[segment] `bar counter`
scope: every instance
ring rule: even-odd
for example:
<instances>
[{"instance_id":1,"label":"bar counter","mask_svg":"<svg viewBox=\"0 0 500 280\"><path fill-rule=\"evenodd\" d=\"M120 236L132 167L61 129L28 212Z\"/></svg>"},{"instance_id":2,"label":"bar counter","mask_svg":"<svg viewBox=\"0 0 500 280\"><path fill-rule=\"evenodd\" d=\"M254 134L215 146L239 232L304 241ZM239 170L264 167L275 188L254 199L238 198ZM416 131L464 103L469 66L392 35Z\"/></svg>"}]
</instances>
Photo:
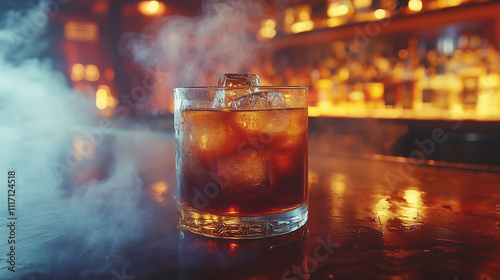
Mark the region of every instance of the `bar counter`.
<instances>
[{"instance_id":1,"label":"bar counter","mask_svg":"<svg viewBox=\"0 0 500 280\"><path fill-rule=\"evenodd\" d=\"M83 159L79 165L64 174L62 184L48 182L44 189L30 189L22 183L28 175L19 167L19 196L16 244L16 272L7 271L6 242L2 242L1 279L180 279L463 279L500 279L500 173L431 166L411 165L405 162L332 156L316 153L309 154L309 221L298 231L278 237L250 240L235 240L208 238L180 230L177 222L174 147L173 134L142 131L132 132L117 129L107 133L98 144L91 159Z\"/></svg>"}]
</instances>

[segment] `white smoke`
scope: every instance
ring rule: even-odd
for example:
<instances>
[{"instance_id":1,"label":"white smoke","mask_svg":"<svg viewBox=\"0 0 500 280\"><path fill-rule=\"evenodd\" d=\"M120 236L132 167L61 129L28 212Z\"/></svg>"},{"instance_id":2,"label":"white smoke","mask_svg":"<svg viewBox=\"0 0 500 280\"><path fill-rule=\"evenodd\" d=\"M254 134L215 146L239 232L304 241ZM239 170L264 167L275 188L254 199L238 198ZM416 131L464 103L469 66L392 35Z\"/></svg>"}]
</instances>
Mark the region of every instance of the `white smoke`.
<instances>
[{"instance_id":1,"label":"white smoke","mask_svg":"<svg viewBox=\"0 0 500 280\"><path fill-rule=\"evenodd\" d=\"M140 65L146 68L154 68L168 84L174 87L185 86L213 85L220 74L227 73L243 73L248 71L251 66L255 64L258 58L260 49L256 43L254 34L263 15L263 3L257 1L229 0L223 1L203 1L202 8L202 15L196 17L176 16L166 17L148 26L142 34L129 33L123 36L120 50L123 55L130 56Z\"/></svg>"},{"instance_id":2,"label":"white smoke","mask_svg":"<svg viewBox=\"0 0 500 280\"><path fill-rule=\"evenodd\" d=\"M33 9L25 9L28 1L18 4L24 11L13 9L5 1L0 8L0 173L5 175L8 169L17 170L16 215L19 219L16 233L19 273L7 275L7 242L0 243L0 279L29 279L86 278L110 270L110 259L120 258L115 253L131 242L139 239L152 220L147 205L144 184L139 174L146 166L151 169L170 164L166 162L152 164L144 155L161 152L141 140L140 145L131 140L110 141L113 148L109 171L99 180L91 181L79 186L71 186L71 180L63 180L82 172L83 165L72 165L68 158L74 159L73 140L75 134L88 134L77 124L84 123L88 116L76 114L83 108L93 107L93 100L89 100L71 89L62 74L54 69L52 60L37 58L50 43L45 38L49 12L35 3ZM143 68L152 68L164 75L165 85L178 86L213 84L221 73L246 72L255 62L259 51L253 34L260 19L262 6L258 1L211 1L203 3L203 15L193 18L178 16L164 18L151 25L141 34L126 34L121 45L121 53L132 56ZM6 191L0 193L0 200L6 201ZM104 141L95 141L97 151ZM164 144L152 139L151 143ZM77 261L81 269L75 270ZM43 1L57 3L63 1Z\"/></svg>"},{"instance_id":3,"label":"white smoke","mask_svg":"<svg viewBox=\"0 0 500 280\"><path fill-rule=\"evenodd\" d=\"M76 278L102 270L111 271L105 260L126 243L140 237L149 220L148 212L140 201L143 191L143 183L138 174L135 163L127 153L128 147L122 145L113 152L113 161L108 175L100 181L94 180L80 186L69 186L71 182L59 180L77 172L79 168L68 163L67 158L73 155L72 142L75 132L80 133L79 124L89 117L75 113L93 103L70 88L62 73L55 70L52 61L36 57L48 46L47 41L42 39L46 32L48 19L47 11L35 3L31 9L14 10L0 6L0 174L3 182L7 181L7 171L16 170L16 253L18 257L16 274L8 271L7 254L10 245L3 238L0 247L0 279L34 279L34 274L46 279L60 279L63 275ZM74 266L77 261L81 263L82 271L65 271ZM2 219L6 222L7 204L2 202ZM0 194L1 201L7 202L7 192L5 188ZM64 166L68 168L59 170L62 174L55 172L54 166ZM2 229L2 236L7 237L8 233ZM92 264L92 272L85 264Z\"/></svg>"}]
</instances>

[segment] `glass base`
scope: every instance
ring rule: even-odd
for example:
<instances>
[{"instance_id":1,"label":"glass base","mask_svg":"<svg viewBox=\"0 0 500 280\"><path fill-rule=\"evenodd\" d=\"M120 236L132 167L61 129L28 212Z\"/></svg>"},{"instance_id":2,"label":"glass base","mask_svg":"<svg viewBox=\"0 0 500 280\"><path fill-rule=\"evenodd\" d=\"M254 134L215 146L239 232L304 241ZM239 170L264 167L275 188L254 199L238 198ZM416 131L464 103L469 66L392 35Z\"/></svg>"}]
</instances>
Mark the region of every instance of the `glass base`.
<instances>
[{"instance_id":1,"label":"glass base","mask_svg":"<svg viewBox=\"0 0 500 280\"><path fill-rule=\"evenodd\" d=\"M212 237L235 239L252 239L276 236L288 233L298 229L306 223L308 218L308 213L307 202L292 210L274 215L259 216L243 217L216 215L194 211L178 205L178 215L181 228L188 230L194 233Z\"/></svg>"}]
</instances>

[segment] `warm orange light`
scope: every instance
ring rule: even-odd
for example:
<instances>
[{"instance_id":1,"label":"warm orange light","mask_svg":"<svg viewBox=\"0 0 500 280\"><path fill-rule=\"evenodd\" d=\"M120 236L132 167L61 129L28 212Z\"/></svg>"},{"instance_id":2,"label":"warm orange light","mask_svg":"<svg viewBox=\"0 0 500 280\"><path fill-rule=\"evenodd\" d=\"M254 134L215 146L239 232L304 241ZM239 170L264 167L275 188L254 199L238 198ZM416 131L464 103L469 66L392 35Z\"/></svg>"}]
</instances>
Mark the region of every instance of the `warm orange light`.
<instances>
[{"instance_id":1,"label":"warm orange light","mask_svg":"<svg viewBox=\"0 0 500 280\"><path fill-rule=\"evenodd\" d=\"M408 56L408 51L405 49L401 49L398 53L399 58L404 59L406 59Z\"/></svg>"},{"instance_id":2,"label":"warm orange light","mask_svg":"<svg viewBox=\"0 0 500 280\"><path fill-rule=\"evenodd\" d=\"M109 2L103 1L104 2L99 2L93 5L91 9L94 14L98 14L99 15L104 14L109 10L109 6L110 6Z\"/></svg>"},{"instance_id":3,"label":"warm orange light","mask_svg":"<svg viewBox=\"0 0 500 280\"><path fill-rule=\"evenodd\" d=\"M353 3L356 9L360 9L369 8L372 6L372 0L356 0L358 1L354 1L354 3Z\"/></svg>"},{"instance_id":4,"label":"warm orange light","mask_svg":"<svg viewBox=\"0 0 500 280\"><path fill-rule=\"evenodd\" d=\"M420 219L419 218L424 215L425 207L422 199L423 191L413 190L409 190L404 191L403 199L408 203L405 205L401 205L397 212L399 218L402 222L403 226L413 226L421 224Z\"/></svg>"},{"instance_id":5,"label":"warm orange light","mask_svg":"<svg viewBox=\"0 0 500 280\"><path fill-rule=\"evenodd\" d=\"M423 192L422 192L415 190L406 190L405 189L403 198L410 204L421 204L422 202L421 196Z\"/></svg>"},{"instance_id":6,"label":"warm orange light","mask_svg":"<svg viewBox=\"0 0 500 280\"><path fill-rule=\"evenodd\" d=\"M101 110L105 109L108 105L109 91L109 87L106 86L106 85L103 85L99 86L97 91L96 92L96 107Z\"/></svg>"},{"instance_id":7,"label":"warm orange light","mask_svg":"<svg viewBox=\"0 0 500 280\"><path fill-rule=\"evenodd\" d=\"M322 90L331 90L333 86L333 83L331 79L319 79L316 85L317 89Z\"/></svg>"},{"instance_id":8,"label":"warm orange light","mask_svg":"<svg viewBox=\"0 0 500 280\"><path fill-rule=\"evenodd\" d=\"M418 12L422 10L422 5L423 7L421 0L410 0L408 3L408 8L412 11Z\"/></svg>"},{"instance_id":9,"label":"warm orange light","mask_svg":"<svg viewBox=\"0 0 500 280\"><path fill-rule=\"evenodd\" d=\"M462 1L460 0L439 0L437 1L437 5L439 8L443 8L447 7L460 5Z\"/></svg>"},{"instance_id":10,"label":"warm orange light","mask_svg":"<svg viewBox=\"0 0 500 280\"><path fill-rule=\"evenodd\" d=\"M326 14L330 17L337 17L345 15L349 13L349 8L347 5L343 4L335 3L330 3Z\"/></svg>"},{"instance_id":11,"label":"warm orange light","mask_svg":"<svg viewBox=\"0 0 500 280\"><path fill-rule=\"evenodd\" d=\"M321 112L320 108L314 106L310 106L308 109L308 116L313 117L320 116L322 115Z\"/></svg>"},{"instance_id":12,"label":"warm orange light","mask_svg":"<svg viewBox=\"0 0 500 280\"><path fill-rule=\"evenodd\" d=\"M348 99L353 102L359 102L364 101L365 97L363 92L361 91L351 91L348 95Z\"/></svg>"},{"instance_id":13,"label":"warm orange light","mask_svg":"<svg viewBox=\"0 0 500 280\"><path fill-rule=\"evenodd\" d=\"M298 22L294 23L291 27L291 31L294 33L298 33L312 30L314 28L314 24L311 20L307 20L307 21Z\"/></svg>"},{"instance_id":14,"label":"warm orange light","mask_svg":"<svg viewBox=\"0 0 500 280\"><path fill-rule=\"evenodd\" d=\"M105 90L101 89L98 89L96 93L96 106L97 108L102 110L106 108L107 106L107 94Z\"/></svg>"},{"instance_id":15,"label":"warm orange light","mask_svg":"<svg viewBox=\"0 0 500 280\"><path fill-rule=\"evenodd\" d=\"M97 23L92 22L67 21L64 26L64 34L66 39L69 40L81 41L90 42L94 42L98 40L98 33L99 29Z\"/></svg>"},{"instance_id":16,"label":"warm orange light","mask_svg":"<svg viewBox=\"0 0 500 280\"><path fill-rule=\"evenodd\" d=\"M310 19L310 15L308 11L307 10L303 10L299 12L298 16L299 20L304 21L305 21Z\"/></svg>"},{"instance_id":17,"label":"warm orange light","mask_svg":"<svg viewBox=\"0 0 500 280\"><path fill-rule=\"evenodd\" d=\"M349 77L349 70L346 68L341 68L339 72L339 79L342 81L346 81Z\"/></svg>"},{"instance_id":18,"label":"warm orange light","mask_svg":"<svg viewBox=\"0 0 500 280\"><path fill-rule=\"evenodd\" d=\"M238 214L238 210L234 207L230 207L229 210L229 214L233 214L234 216L234 214Z\"/></svg>"},{"instance_id":19,"label":"warm orange light","mask_svg":"<svg viewBox=\"0 0 500 280\"><path fill-rule=\"evenodd\" d=\"M236 250L239 246L238 244L234 243L230 243L230 250L232 251Z\"/></svg>"},{"instance_id":20,"label":"warm orange light","mask_svg":"<svg viewBox=\"0 0 500 280\"><path fill-rule=\"evenodd\" d=\"M292 24L290 28L293 33L298 33L312 30L314 28L314 24L310 17L311 10L309 6L302 6L298 15L298 21Z\"/></svg>"},{"instance_id":21,"label":"warm orange light","mask_svg":"<svg viewBox=\"0 0 500 280\"><path fill-rule=\"evenodd\" d=\"M161 181L154 183L151 187L154 200L159 203L164 202L165 200L164 196L163 196L168 189L168 185L164 181Z\"/></svg>"},{"instance_id":22,"label":"warm orange light","mask_svg":"<svg viewBox=\"0 0 500 280\"><path fill-rule=\"evenodd\" d=\"M345 175L339 173L334 175L330 178L331 189L336 195L341 196L343 195L347 185L347 179Z\"/></svg>"},{"instance_id":23,"label":"warm orange light","mask_svg":"<svg viewBox=\"0 0 500 280\"><path fill-rule=\"evenodd\" d=\"M98 80L100 75L97 66L93 65L94 64L90 64L85 66L85 79L89 81L96 81Z\"/></svg>"},{"instance_id":24,"label":"warm orange light","mask_svg":"<svg viewBox=\"0 0 500 280\"><path fill-rule=\"evenodd\" d=\"M113 69L111 68L107 68L104 75L107 80L113 80L115 76L115 73Z\"/></svg>"},{"instance_id":25,"label":"warm orange light","mask_svg":"<svg viewBox=\"0 0 500 280\"><path fill-rule=\"evenodd\" d=\"M372 99L379 99L383 96L384 92L384 84L382 83L367 83L366 86L368 90L369 94Z\"/></svg>"},{"instance_id":26,"label":"warm orange light","mask_svg":"<svg viewBox=\"0 0 500 280\"><path fill-rule=\"evenodd\" d=\"M268 20L264 20L262 24L264 27L275 28L276 26L276 21L273 19L266 19Z\"/></svg>"},{"instance_id":27,"label":"warm orange light","mask_svg":"<svg viewBox=\"0 0 500 280\"><path fill-rule=\"evenodd\" d=\"M373 212L376 216L377 222L378 222L380 226L382 231L383 231L383 227L382 226L387 224L387 221L391 218L392 218L393 214L390 209L392 204L388 201L392 198L389 196L382 196L378 201L373 207Z\"/></svg>"},{"instance_id":28,"label":"warm orange light","mask_svg":"<svg viewBox=\"0 0 500 280\"><path fill-rule=\"evenodd\" d=\"M456 6L461 4L462 2L462 0L448 0L448 5L451 6Z\"/></svg>"},{"instance_id":29,"label":"warm orange light","mask_svg":"<svg viewBox=\"0 0 500 280\"><path fill-rule=\"evenodd\" d=\"M276 33L275 29L272 29L270 28L265 27L260 30L260 38L258 39L267 40L273 38L276 34Z\"/></svg>"},{"instance_id":30,"label":"warm orange light","mask_svg":"<svg viewBox=\"0 0 500 280\"><path fill-rule=\"evenodd\" d=\"M275 20L271 19L266 19L261 22L261 28L257 37L258 40L263 41L271 39L276 35L276 29L275 31L276 24Z\"/></svg>"},{"instance_id":31,"label":"warm orange light","mask_svg":"<svg viewBox=\"0 0 500 280\"><path fill-rule=\"evenodd\" d=\"M84 79L85 73L85 66L81 64L74 64L71 69L71 79L74 81L80 81Z\"/></svg>"},{"instance_id":32,"label":"warm orange light","mask_svg":"<svg viewBox=\"0 0 500 280\"><path fill-rule=\"evenodd\" d=\"M345 19L341 18L329 18L327 21L327 26L330 27L334 27L339 26L345 23Z\"/></svg>"},{"instance_id":33,"label":"warm orange light","mask_svg":"<svg viewBox=\"0 0 500 280\"><path fill-rule=\"evenodd\" d=\"M386 18L387 14L386 10L382 9L377 9L374 13L375 18L380 19Z\"/></svg>"},{"instance_id":34,"label":"warm orange light","mask_svg":"<svg viewBox=\"0 0 500 280\"><path fill-rule=\"evenodd\" d=\"M295 18L293 14L293 10L291 9L287 9L285 13L286 13L285 19L285 23L289 24L290 25L291 23L292 25L295 20Z\"/></svg>"},{"instance_id":35,"label":"warm orange light","mask_svg":"<svg viewBox=\"0 0 500 280\"><path fill-rule=\"evenodd\" d=\"M145 15L147 16L151 16L163 14L165 10L165 4L154 0L152 1L143 1L138 4L139 11Z\"/></svg>"},{"instance_id":36,"label":"warm orange light","mask_svg":"<svg viewBox=\"0 0 500 280\"><path fill-rule=\"evenodd\" d=\"M86 159L84 158L90 159L94 158L95 154L95 144L93 140L89 138L82 136L78 135L74 137L73 146L74 154L76 159L80 160L81 159Z\"/></svg>"}]
</instances>

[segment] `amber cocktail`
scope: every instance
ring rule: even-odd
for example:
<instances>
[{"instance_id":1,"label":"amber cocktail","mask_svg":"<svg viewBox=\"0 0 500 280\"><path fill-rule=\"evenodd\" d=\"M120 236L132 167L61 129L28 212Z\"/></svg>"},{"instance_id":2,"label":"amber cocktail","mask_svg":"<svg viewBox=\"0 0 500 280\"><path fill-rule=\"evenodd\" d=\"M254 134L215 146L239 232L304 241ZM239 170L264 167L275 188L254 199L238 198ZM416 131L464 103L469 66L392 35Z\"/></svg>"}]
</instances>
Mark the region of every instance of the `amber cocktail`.
<instances>
[{"instance_id":1,"label":"amber cocktail","mask_svg":"<svg viewBox=\"0 0 500 280\"><path fill-rule=\"evenodd\" d=\"M187 230L209 236L231 238L258 238L283 234L299 228L307 222L307 145L308 141L307 102L307 89L303 87L266 87L258 85L258 77L254 75L235 75L227 74L220 77L218 87L182 88L175 88L176 170L177 174L178 206L180 225Z\"/></svg>"}]
</instances>

